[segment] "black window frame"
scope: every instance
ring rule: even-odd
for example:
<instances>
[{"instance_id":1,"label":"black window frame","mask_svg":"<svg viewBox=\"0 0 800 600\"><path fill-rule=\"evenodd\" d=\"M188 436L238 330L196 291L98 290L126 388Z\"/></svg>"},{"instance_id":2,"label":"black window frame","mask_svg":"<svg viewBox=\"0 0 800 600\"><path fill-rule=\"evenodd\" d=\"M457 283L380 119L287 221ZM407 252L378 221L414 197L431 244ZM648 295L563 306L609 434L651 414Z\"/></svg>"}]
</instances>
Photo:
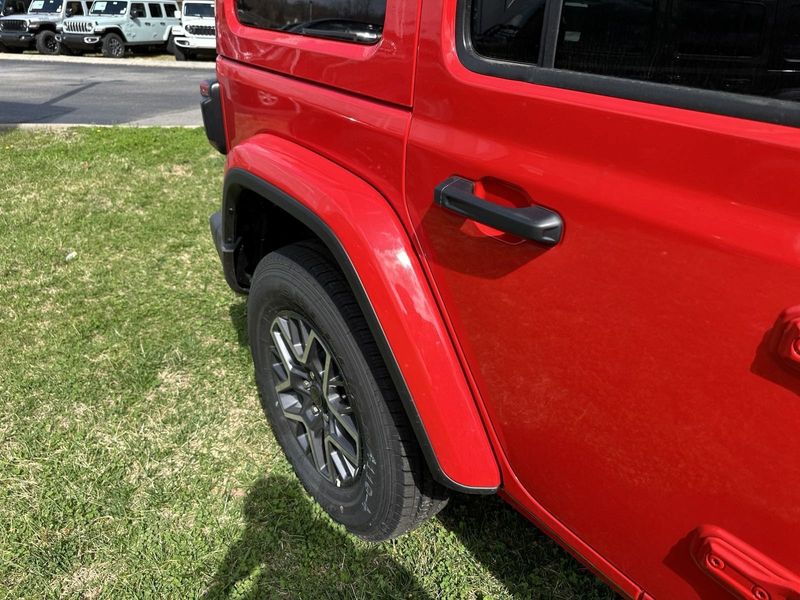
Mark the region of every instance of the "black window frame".
<instances>
[{"instance_id":1,"label":"black window frame","mask_svg":"<svg viewBox=\"0 0 800 600\"><path fill-rule=\"evenodd\" d=\"M480 74L593 94L745 119L800 128L800 102L689 87L558 69L554 67L561 13L564 0L546 0L542 39L538 64L525 64L487 57L479 54L472 46L471 33L471 19L473 0L458 0L456 19L456 50L460 61L470 71Z\"/></svg>"},{"instance_id":2,"label":"black window frame","mask_svg":"<svg viewBox=\"0 0 800 600\"><path fill-rule=\"evenodd\" d=\"M288 30L285 28L294 24L289 23L281 27L271 27L264 25L257 24L246 17L245 13L252 12L241 9L239 0L233 0L234 4L234 10L238 22L243 26L259 30L310 38L361 46L376 46L382 42L384 38L384 30L388 13L388 9L390 0L384 0L384 8L380 32L375 40L361 40L340 38L334 35L326 35L318 33ZM347 19L339 17L320 18L319 20L342 21Z\"/></svg>"}]
</instances>

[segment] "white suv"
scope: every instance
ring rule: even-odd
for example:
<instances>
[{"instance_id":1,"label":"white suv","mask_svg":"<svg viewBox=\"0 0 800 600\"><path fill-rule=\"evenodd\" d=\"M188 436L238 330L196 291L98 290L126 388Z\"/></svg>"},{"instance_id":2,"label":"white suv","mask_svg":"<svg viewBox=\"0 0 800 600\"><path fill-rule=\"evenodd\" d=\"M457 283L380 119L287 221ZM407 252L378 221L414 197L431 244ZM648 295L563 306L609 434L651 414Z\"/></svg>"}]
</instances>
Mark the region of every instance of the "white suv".
<instances>
[{"instance_id":1,"label":"white suv","mask_svg":"<svg viewBox=\"0 0 800 600\"><path fill-rule=\"evenodd\" d=\"M183 3L180 25L173 29L173 37L170 49L178 61L190 59L198 55L216 55L215 3L211 0L188 0Z\"/></svg>"},{"instance_id":2,"label":"white suv","mask_svg":"<svg viewBox=\"0 0 800 600\"><path fill-rule=\"evenodd\" d=\"M65 19L60 40L63 45L74 51L95 51L100 48L104 56L111 58L120 58L124 56L127 48L166 48L171 31L179 22L179 9L177 4L171 1L141 2L126 0L95 0L88 17Z\"/></svg>"}]
</instances>

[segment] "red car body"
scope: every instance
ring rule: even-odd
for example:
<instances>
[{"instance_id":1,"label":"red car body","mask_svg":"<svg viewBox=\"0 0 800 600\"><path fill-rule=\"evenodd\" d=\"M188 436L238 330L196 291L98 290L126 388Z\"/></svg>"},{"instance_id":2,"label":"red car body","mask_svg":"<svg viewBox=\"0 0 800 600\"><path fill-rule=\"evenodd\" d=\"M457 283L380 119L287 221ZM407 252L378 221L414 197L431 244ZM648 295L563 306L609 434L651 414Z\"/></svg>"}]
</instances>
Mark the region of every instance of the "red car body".
<instances>
[{"instance_id":1,"label":"red car body","mask_svg":"<svg viewBox=\"0 0 800 600\"><path fill-rule=\"evenodd\" d=\"M257 179L293 203L292 215L305 215L324 230L358 286L404 381L428 463L439 479L459 491L498 492L626 596L633 598L800 598L800 310L800 172L800 129L785 120L633 99L476 72L459 57L457 0L388 0L382 40L371 46L243 26L232 0L219 5L217 74L223 119L228 193L231 197ZM434 189L452 175L471 180L481 198L506 207L545 206L563 218L563 238L553 247L525 241L436 206ZM235 222L222 213L228 280L238 290L247 286L235 270Z\"/></svg>"}]
</instances>

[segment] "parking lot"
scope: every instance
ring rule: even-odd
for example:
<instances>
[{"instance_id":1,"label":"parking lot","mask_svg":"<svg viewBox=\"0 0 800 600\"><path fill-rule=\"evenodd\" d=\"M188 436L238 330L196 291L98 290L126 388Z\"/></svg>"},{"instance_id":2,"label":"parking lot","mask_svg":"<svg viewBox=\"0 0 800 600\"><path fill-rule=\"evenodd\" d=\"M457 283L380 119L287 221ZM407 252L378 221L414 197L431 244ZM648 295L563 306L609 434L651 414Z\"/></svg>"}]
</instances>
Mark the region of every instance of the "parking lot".
<instances>
[{"instance_id":1,"label":"parking lot","mask_svg":"<svg viewBox=\"0 0 800 600\"><path fill-rule=\"evenodd\" d=\"M53 57L0 55L0 124L36 123L41 124L65 124L199 126L202 122L199 107L198 83L214 74L214 65L212 61L178 64L159 60L155 58L117 61Z\"/></svg>"}]
</instances>

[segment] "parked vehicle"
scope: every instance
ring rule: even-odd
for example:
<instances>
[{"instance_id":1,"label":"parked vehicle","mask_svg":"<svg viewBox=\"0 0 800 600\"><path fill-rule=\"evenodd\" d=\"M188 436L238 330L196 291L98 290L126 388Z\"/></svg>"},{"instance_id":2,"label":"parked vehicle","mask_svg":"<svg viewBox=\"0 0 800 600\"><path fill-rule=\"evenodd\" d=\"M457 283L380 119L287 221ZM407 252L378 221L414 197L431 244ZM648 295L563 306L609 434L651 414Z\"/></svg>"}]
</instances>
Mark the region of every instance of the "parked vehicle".
<instances>
[{"instance_id":1,"label":"parked vehicle","mask_svg":"<svg viewBox=\"0 0 800 600\"><path fill-rule=\"evenodd\" d=\"M179 6L173 2L132 2L128 0L96 0L92 6L88 18L73 18L65 20L60 38L61 43L71 50L81 52L101 50L104 56L110 58L122 58L128 49L165 49L173 27L179 23Z\"/></svg>"},{"instance_id":2,"label":"parked vehicle","mask_svg":"<svg viewBox=\"0 0 800 600\"><path fill-rule=\"evenodd\" d=\"M240 0L219 5L217 79L204 85L203 115L209 140L227 156L222 208L210 221L228 285L247 295L248 332L262 404L274 433L306 489L336 521L367 541L389 539L418 525L442 507L451 491L500 494L630 599L800 599L800 442L800 202L796 180L800 163L800 106L797 102L800 38L799 0L382 0L314 2Z\"/></svg>"},{"instance_id":3,"label":"parked vehicle","mask_svg":"<svg viewBox=\"0 0 800 600\"><path fill-rule=\"evenodd\" d=\"M14 15L0 18L0 42L7 49L18 52L35 48L39 53L47 55L55 55L61 53L61 46L57 37L57 32L65 18L74 15L88 15L91 0L33 0L30 4L27 13Z\"/></svg>"},{"instance_id":4,"label":"parked vehicle","mask_svg":"<svg viewBox=\"0 0 800 600\"><path fill-rule=\"evenodd\" d=\"M216 54L215 5L213 1L187 1L183 3L181 15L180 24L173 29L171 50L177 61L190 60L197 56L212 56Z\"/></svg>"},{"instance_id":5,"label":"parked vehicle","mask_svg":"<svg viewBox=\"0 0 800 600\"><path fill-rule=\"evenodd\" d=\"M9 16L13 14L22 14L26 12L29 4L30 4L30 0L0 0L0 16Z\"/></svg>"}]
</instances>

